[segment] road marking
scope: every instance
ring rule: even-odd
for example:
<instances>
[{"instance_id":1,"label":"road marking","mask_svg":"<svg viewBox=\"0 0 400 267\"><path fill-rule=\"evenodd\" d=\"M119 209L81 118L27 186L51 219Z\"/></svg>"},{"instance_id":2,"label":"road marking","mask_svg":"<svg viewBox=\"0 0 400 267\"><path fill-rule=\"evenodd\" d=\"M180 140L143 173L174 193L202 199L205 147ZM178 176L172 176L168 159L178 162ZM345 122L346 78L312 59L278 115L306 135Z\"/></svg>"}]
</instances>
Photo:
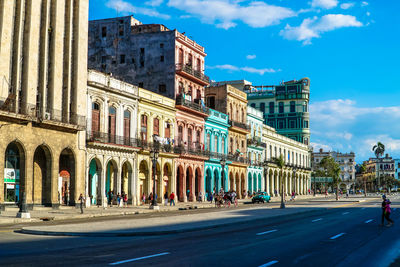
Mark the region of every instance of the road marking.
<instances>
[{"instance_id":1,"label":"road marking","mask_svg":"<svg viewBox=\"0 0 400 267\"><path fill-rule=\"evenodd\" d=\"M339 234L334 236L329 239L333 240L340 237L344 235L346 233L341 233Z\"/></svg>"},{"instance_id":2,"label":"road marking","mask_svg":"<svg viewBox=\"0 0 400 267\"><path fill-rule=\"evenodd\" d=\"M342 213L342 215L345 215L351 213L349 212L346 212Z\"/></svg>"},{"instance_id":3,"label":"road marking","mask_svg":"<svg viewBox=\"0 0 400 267\"><path fill-rule=\"evenodd\" d=\"M372 222L373 220L374 219L370 219L364 222L367 223L365 224Z\"/></svg>"},{"instance_id":4,"label":"road marking","mask_svg":"<svg viewBox=\"0 0 400 267\"><path fill-rule=\"evenodd\" d=\"M270 230L265 232L258 233L255 235L262 235L274 232L279 231L275 229L274 230Z\"/></svg>"},{"instance_id":5,"label":"road marking","mask_svg":"<svg viewBox=\"0 0 400 267\"><path fill-rule=\"evenodd\" d=\"M130 262L136 261L144 259L156 257L171 254L168 252L163 252L165 253L161 253L147 256L131 259L120 261L108 264L111 265L117 265Z\"/></svg>"},{"instance_id":6,"label":"road marking","mask_svg":"<svg viewBox=\"0 0 400 267\"><path fill-rule=\"evenodd\" d=\"M323 220L323 218L319 218L319 219L312 220L312 222L315 222Z\"/></svg>"},{"instance_id":7,"label":"road marking","mask_svg":"<svg viewBox=\"0 0 400 267\"><path fill-rule=\"evenodd\" d=\"M360 209L362 210L367 209L365 208L367 207L363 207L363 208Z\"/></svg>"},{"instance_id":8,"label":"road marking","mask_svg":"<svg viewBox=\"0 0 400 267\"><path fill-rule=\"evenodd\" d=\"M271 261L265 264L258 266L261 267L265 267L270 266L279 262L275 260L273 261Z\"/></svg>"},{"instance_id":9,"label":"road marking","mask_svg":"<svg viewBox=\"0 0 400 267\"><path fill-rule=\"evenodd\" d=\"M0 233L4 233L13 232L13 230L0 230Z\"/></svg>"}]
</instances>

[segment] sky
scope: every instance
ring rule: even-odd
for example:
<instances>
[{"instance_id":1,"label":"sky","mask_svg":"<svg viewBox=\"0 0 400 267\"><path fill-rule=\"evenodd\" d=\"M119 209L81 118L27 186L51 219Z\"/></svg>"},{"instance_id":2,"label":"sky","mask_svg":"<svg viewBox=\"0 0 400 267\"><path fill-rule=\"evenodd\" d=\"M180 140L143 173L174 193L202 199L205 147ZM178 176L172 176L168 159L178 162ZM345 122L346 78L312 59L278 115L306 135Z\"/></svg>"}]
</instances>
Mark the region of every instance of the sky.
<instances>
[{"instance_id":1,"label":"sky","mask_svg":"<svg viewBox=\"0 0 400 267\"><path fill-rule=\"evenodd\" d=\"M379 141L385 145L387 153L396 158L400 158L400 82L396 81L400 78L400 24L397 17L400 6L400 0L372 0L366 1L336 0L127 0L90 0L89 19L99 19L119 16L132 15L143 23L158 23L182 32L204 47L207 53L205 73L214 81L246 79L256 85L276 85L280 82L307 77L311 78L310 117L311 140L314 150L322 149L344 152L355 152L357 162L373 157L372 146Z\"/></svg>"}]
</instances>

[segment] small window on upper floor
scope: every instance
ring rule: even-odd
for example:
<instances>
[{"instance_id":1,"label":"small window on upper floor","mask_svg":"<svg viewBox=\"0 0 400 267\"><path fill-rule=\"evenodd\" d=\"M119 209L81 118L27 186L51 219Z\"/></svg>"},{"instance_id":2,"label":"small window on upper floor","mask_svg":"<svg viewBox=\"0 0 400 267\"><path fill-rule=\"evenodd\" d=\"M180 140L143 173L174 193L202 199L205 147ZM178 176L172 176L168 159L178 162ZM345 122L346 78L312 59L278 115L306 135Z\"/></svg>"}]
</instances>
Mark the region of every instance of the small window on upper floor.
<instances>
[{"instance_id":1,"label":"small window on upper floor","mask_svg":"<svg viewBox=\"0 0 400 267\"><path fill-rule=\"evenodd\" d=\"M102 28L101 32L103 33L101 33L103 38L107 36L107 27L102 27Z\"/></svg>"},{"instance_id":2,"label":"small window on upper floor","mask_svg":"<svg viewBox=\"0 0 400 267\"><path fill-rule=\"evenodd\" d=\"M125 64L126 60L124 59L126 59L125 55L120 55L120 64Z\"/></svg>"},{"instance_id":3,"label":"small window on upper floor","mask_svg":"<svg viewBox=\"0 0 400 267\"><path fill-rule=\"evenodd\" d=\"M164 55L161 55L160 58L160 62L164 62Z\"/></svg>"},{"instance_id":4,"label":"small window on upper floor","mask_svg":"<svg viewBox=\"0 0 400 267\"><path fill-rule=\"evenodd\" d=\"M139 82L138 85L138 87L143 88L144 86L143 82Z\"/></svg>"},{"instance_id":5,"label":"small window on upper floor","mask_svg":"<svg viewBox=\"0 0 400 267\"><path fill-rule=\"evenodd\" d=\"M145 51L145 48L140 48L140 54L142 54L143 55Z\"/></svg>"},{"instance_id":6,"label":"small window on upper floor","mask_svg":"<svg viewBox=\"0 0 400 267\"><path fill-rule=\"evenodd\" d=\"M164 48L164 43L160 43L160 48Z\"/></svg>"},{"instance_id":7,"label":"small window on upper floor","mask_svg":"<svg viewBox=\"0 0 400 267\"><path fill-rule=\"evenodd\" d=\"M164 84L159 84L159 92L161 93L165 93L166 91L166 85Z\"/></svg>"},{"instance_id":8,"label":"small window on upper floor","mask_svg":"<svg viewBox=\"0 0 400 267\"><path fill-rule=\"evenodd\" d=\"M295 101L291 101L290 104L290 112L295 112Z\"/></svg>"},{"instance_id":9,"label":"small window on upper floor","mask_svg":"<svg viewBox=\"0 0 400 267\"><path fill-rule=\"evenodd\" d=\"M256 104L255 103L251 103L250 105L252 108L256 108Z\"/></svg>"},{"instance_id":10,"label":"small window on upper floor","mask_svg":"<svg viewBox=\"0 0 400 267\"><path fill-rule=\"evenodd\" d=\"M260 106L260 111L264 113L265 113L265 103L261 103Z\"/></svg>"},{"instance_id":11,"label":"small window on upper floor","mask_svg":"<svg viewBox=\"0 0 400 267\"><path fill-rule=\"evenodd\" d=\"M119 25L119 36L124 36L124 25Z\"/></svg>"}]
</instances>

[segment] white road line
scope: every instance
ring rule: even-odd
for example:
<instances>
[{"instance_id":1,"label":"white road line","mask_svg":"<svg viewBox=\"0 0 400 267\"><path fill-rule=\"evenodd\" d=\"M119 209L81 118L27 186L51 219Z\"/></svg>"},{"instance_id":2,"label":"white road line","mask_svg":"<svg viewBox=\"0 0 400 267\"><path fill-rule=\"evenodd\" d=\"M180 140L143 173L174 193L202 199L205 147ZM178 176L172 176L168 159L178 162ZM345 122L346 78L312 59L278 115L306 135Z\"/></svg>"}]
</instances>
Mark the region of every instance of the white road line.
<instances>
[{"instance_id":1,"label":"white road line","mask_svg":"<svg viewBox=\"0 0 400 267\"><path fill-rule=\"evenodd\" d=\"M275 229L274 230L270 230L265 232L258 233L255 235L262 235L274 232L279 231Z\"/></svg>"},{"instance_id":2,"label":"white road line","mask_svg":"<svg viewBox=\"0 0 400 267\"><path fill-rule=\"evenodd\" d=\"M315 222L323 220L323 218L319 218L317 219L311 221L314 222Z\"/></svg>"},{"instance_id":3,"label":"white road line","mask_svg":"<svg viewBox=\"0 0 400 267\"><path fill-rule=\"evenodd\" d=\"M279 262L275 260L273 261L271 261L265 264L258 266L261 267L265 267L270 266Z\"/></svg>"},{"instance_id":4,"label":"white road line","mask_svg":"<svg viewBox=\"0 0 400 267\"><path fill-rule=\"evenodd\" d=\"M372 222L373 220L374 219L370 219L364 222L367 223L365 224Z\"/></svg>"},{"instance_id":5,"label":"white road line","mask_svg":"<svg viewBox=\"0 0 400 267\"><path fill-rule=\"evenodd\" d=\"M345 215L351 213L349 212L346 212L342 213L342 215Z\"/></svg>"},{"instance_id":6,"label":"white road line","mask_svg":"<svg viewBox=\"0 0 400 267\"><path fill-rule=\"evenodd\" d=\"M120 261L108 264L111 265L117 265L125 263L132 262L144 259L156 257L170 254L170 252L163 252L165 253L161 253L147 256L131 259Z\"/></svg>"},{"instance_id":7,"label":"white road line","mask_svg":"<svg viewBox=\"0 0 400 267\"><path fill-rule=\"evenodd\" d=\"M344 235L346 233L342 233L338 234L330 238L332 240L333 240L340 237Z\"/></svg>"}]
</instances>

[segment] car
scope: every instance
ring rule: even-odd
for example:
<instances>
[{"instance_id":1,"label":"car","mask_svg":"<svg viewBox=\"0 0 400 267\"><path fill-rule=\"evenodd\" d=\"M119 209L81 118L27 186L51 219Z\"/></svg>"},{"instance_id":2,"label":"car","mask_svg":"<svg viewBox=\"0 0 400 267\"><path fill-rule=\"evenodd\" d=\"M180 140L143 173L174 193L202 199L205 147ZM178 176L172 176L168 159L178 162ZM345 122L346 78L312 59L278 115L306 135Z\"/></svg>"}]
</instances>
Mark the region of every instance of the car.
<instances>
[{"instance_id":1,"label":"car","mask_svg":"<svg viewBox=\"0 0 400 267\"><path fill-rule=\"evenodd\" d=\"M271 198L266 192L258 192L253 196L252 201L252 203L260 203L260 202L262 203L267 202L269 203Z\"/></svg>"}]
</instances>

